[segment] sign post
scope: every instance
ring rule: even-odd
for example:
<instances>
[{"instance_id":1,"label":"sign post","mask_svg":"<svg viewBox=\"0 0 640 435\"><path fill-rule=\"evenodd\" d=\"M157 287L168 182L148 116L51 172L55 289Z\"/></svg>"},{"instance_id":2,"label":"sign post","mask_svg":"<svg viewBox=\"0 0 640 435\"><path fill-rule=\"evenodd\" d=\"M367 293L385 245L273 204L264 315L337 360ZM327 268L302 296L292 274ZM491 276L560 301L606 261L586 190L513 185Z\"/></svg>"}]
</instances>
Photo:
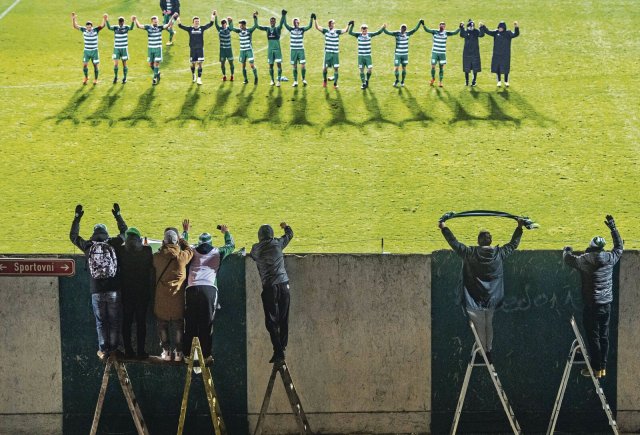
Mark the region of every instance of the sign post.
<instances>
[{"instance_id":1,"label":"sign post","mask_svg":"<svg viewBox=\"0 0 640 435\"><path fill-rule=\"evenodd\" d=\"M75 261L71 259L43 258L0 258L0 276L50 276L69 277L75 275Z\"/></svg>"}]
</instances>

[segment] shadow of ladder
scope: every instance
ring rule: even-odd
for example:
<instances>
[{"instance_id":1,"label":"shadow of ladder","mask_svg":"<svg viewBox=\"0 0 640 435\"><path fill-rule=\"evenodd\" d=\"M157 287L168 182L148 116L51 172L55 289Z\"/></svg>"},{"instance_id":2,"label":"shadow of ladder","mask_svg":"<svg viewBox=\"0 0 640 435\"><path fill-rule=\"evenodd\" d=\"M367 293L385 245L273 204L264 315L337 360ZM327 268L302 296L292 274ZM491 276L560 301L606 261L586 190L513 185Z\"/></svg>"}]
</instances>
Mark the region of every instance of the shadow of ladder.
<instances>
[{"instance_id":1,"label":"shadow of ladder","mask_svg":"<svg viewBox=\"0 0 640 435\"><path fill-rule=\"evenodd\" d=\"M451 435L456 434L464 403L465 397L467 392L472 371L474 367L486 366L501 403L510 424L513 433L518 435L522 434L522 431L509 402L506 393L505 393L494 366L489 361L473 323L469 321L470 326L474 336L475 342L472 347L471 356L466 372L456 409L452 426L450 432ZM484 362L480 363L475 363L475 358L478 353L480 353Z\"/></svg>"},{"instance_id":2,"label":"shadow of ladder","mask_svg":"<svg viewBox=\"0 0 640 435\"><path fill-rule=\"evenodd\" d=\"M563 398L569 379L573 365L586 365L608 420L614 434L618 435L618 428L610 407L607 401L602 388L590 364L583 338L580 333L574 318L572 315L570 322L576 338L571 345L569 354L556 399L549 424L547 434L550 435L554 433L556 424L558 419ZM579 361L574 360L578 350L582 353L583 359Z\"/></svg>"},{"instance_id":3,"label":"shadow of ladder","mask_svg":"<svg viewBox=\"0 0 640 435\"><path fill-rule=\"evenodd\" d=\"M307 418L305 414L299 397L297 393L287 365L284 363L279 364L275 363L270 377L261 408L260 415L253 435L262 435L264 421L269 405L277 373L279 372L284 385L285 390L298 426L299 433L302 435L312 434Z\"/></svg>"},{"instance_id":4,"label":"shadow of ladder","mask_svg":"<svg viewBox=\"0 0 640 435\"><path fill-rule=\"evenodd\" d=\"M132 388L130 379L124 362L118 361L114 355L111 355L106 363L101 387L90 433L90 435L96 435L101 413L105 398L111 370L113 366L116 370L116 372L136 428L139 435L150 435Z\"/></svg>"}]
</instances>

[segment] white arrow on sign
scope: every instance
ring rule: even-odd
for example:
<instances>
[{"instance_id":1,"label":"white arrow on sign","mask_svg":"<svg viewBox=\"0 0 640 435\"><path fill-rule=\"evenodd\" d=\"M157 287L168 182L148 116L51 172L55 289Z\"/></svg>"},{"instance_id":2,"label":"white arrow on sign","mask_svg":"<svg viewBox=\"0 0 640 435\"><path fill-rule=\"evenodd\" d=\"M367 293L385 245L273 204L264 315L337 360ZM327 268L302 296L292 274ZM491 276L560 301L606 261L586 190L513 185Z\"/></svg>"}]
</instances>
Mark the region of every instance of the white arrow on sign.
<instances>
[{"instance_id":1,"label":"white arrow on sign","mask_svg":"<svg viewBox=\"0 0 640 435\"><path fill-rule=\"evenodd\" d=\"M6 267L5 265L0 265L0 271L4 270Z\"/></svg>"},{"instance_id":2,"label":"white arrow on sign","mask_svg":"<svg viewBox=\"0 0 640 435\"><path fill-rule=\"evenodd\" d=\"M66 271L64 272L68 271L69 267L69 266L65 264L66 265L64 265L60 268Z\"/></svg>"}]
</instances>

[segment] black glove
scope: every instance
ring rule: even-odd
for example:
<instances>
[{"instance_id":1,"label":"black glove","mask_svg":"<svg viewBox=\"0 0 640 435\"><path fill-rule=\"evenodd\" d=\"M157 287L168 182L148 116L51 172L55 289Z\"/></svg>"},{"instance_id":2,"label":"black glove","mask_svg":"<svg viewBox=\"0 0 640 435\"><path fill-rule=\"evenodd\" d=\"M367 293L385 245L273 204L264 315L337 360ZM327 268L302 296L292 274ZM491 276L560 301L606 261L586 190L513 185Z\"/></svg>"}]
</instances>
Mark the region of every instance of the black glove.
<instances>
[{"instance_id":1,"label":"black glove","mask_svg":"<svg viewBox=\"0 0 640 435\"><path fill-rule=\"evenodd\" d=\"M424 23L424 19L420 19L420 20L419 24L422 25L424 25L425 21Z\"/></svg>"},{"instance_id":2,"label":"black glove","mask_svg":"<svg viewBox=\"0 0 640 435\"><path fill-rule=\"evenodd\" d=\"M566 246L562 249L566 252L570 252L574 249L570 246Z\"/></svg>"},{"instance_id":3,"label":"black glove","mask_svg":"<svg viewBox=\"0 0 640 435\"><path fill-rule=\"evenodd\" d=\"M83 207L81 204L78 204L75 209L75 217L77 218L81 218L83 215L84 214Z\"/></svg>"},{"instance_id":4,"label":"black glove","mask_svg":"<svg viewBox=\"0 0 640 435\"><path fill-rule=\"evenodd\" d=\"M315 13L311 13L311 19L314 20L316 19L316 15Z\"/></svg>"},{"instance_id":5,"label":"black glove","mask_svg":"<svg viewBox=\"0 0 640 435\"><path fill-rule=\"evenodd\" d=\"M604 222L611 231L615 230L616 228L615 222L613 216L609 215L607 215L606 218L605 222Z\"/></svg>"},{"instance_id":6,"label":"black glove","mask_svg":"<svg viewBox=\"0 0 640 435\"><path fill-rule=\"evenodd\" d=\"M118 203L114 203L113 205L112 214L116 217L120 216L120 207Z\"/></svg>"},{"instance_id":7,"label":"black glove","mask_svg":"<svg viewBox=\"0 0 640 435\"><path fill-rule=\"evenodd\" d=\"M349 27L350 26L354 26L354 22L355 24L354 20L352 20L348 22Z\"/></svg>"},{"instance_id":8,"label":"black glove","mask_svg":"<svg viewBox=\"0 0 640 435\"><path fill-rule=\"evenodd\" d=\"M282 11L282 15L286 15L287 13L287 12L284 8Z\"/></svg>"}]
</instances>

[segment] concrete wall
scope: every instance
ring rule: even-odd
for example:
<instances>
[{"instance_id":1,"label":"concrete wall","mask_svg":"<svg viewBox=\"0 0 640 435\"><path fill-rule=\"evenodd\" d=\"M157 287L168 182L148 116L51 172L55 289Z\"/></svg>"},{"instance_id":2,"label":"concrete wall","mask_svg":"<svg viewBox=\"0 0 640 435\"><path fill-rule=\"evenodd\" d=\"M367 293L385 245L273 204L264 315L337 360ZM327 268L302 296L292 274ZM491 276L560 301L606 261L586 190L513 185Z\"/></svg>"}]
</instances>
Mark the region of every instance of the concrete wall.
<instances>
[{"instance_id":1,"label":"concrete wall","mask_svg":"<svg viewBox=\"0 0 640 435\"><path fill-rule=\"evenodd\" d=\"M312 429L324 433L405 433L428 432L430 407L430 276L430 260L428 256L350 255L308 255L303 257L291 256L285 258L291 282L290 338L287 361ZM265 328L260 296L261 287L255 264L249 260L246 265L247 291L247 310L248 406L250 431L255 427L271 369L267 363L273 351ZM297 429L281 382L278 378L265 424L265 433L294 433Z\"/></svg>"},{"instance_id":2,"label":"concrete wall","mask_svg":"<svg viewBox=\"0 0 640 435\"><path fill-rule=\"evenodd\" d=\"M620 269L620 276L618 342L618 360L617 364L618 376L617 418L620 429L625 432L640 432L640 308L640 252L625 252L621 260Z\"/></svg>"},{"instance_id":3,"label":"concrete wall","mask_svg":"<svg viewBox=\"0 0 640 435\"><path fill-rule=\"evenodd\" d=\"M0 339L2 352L0 367L0 414L57 413L62 413L62 384L61 345L58 284L57 278L32 277L1 277L0 282Z\"/></svg>"}]
</instances>

